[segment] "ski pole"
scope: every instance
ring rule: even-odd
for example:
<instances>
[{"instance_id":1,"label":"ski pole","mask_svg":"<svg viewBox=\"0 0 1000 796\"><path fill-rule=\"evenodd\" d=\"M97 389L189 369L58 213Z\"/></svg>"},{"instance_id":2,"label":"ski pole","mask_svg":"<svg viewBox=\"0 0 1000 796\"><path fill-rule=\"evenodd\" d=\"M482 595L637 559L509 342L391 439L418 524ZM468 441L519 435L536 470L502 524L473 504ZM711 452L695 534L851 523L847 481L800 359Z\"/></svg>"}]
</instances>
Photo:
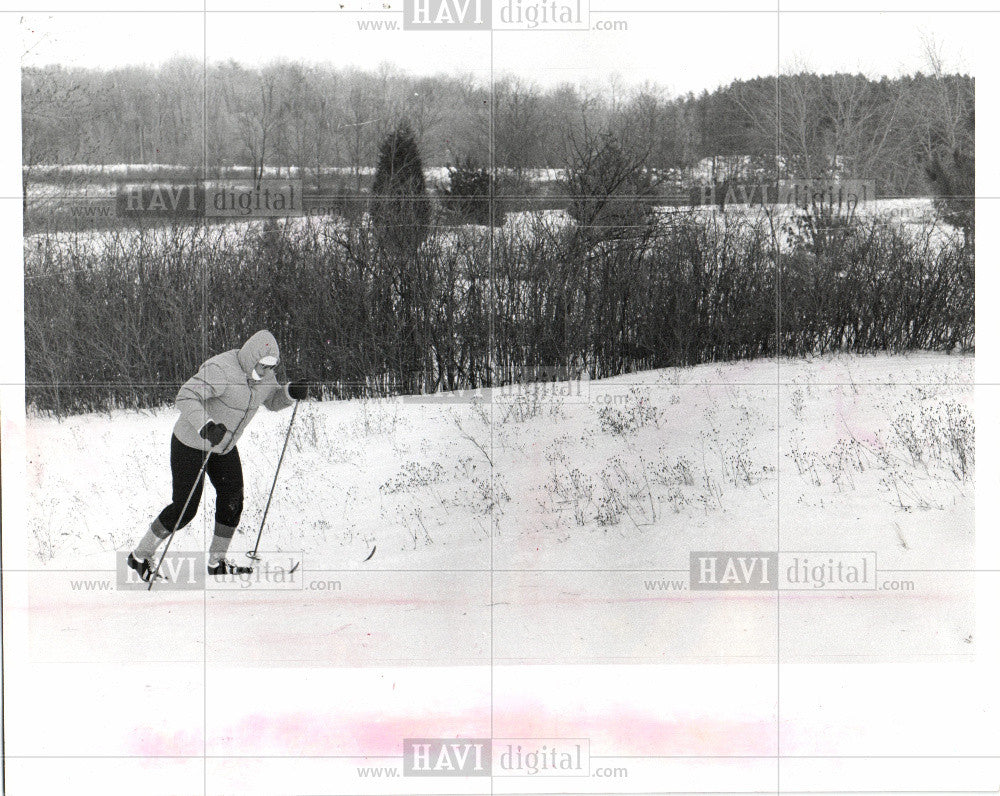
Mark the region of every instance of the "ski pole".
<instances>
[{"instance_id":1,"label":"ski pole","mask_svg":"<svg viewBox=\"0 0 1000 796\"><path fill-rule=\"evenodd\" d=\"M267 515L270 507L278 476L280 469L287 447L293 425L299 405L299 400L296 400L279 459L261 523L253 550L247 552L247 557L253 560L259 560L258 549Z\"/></svg>"},{"instance_id":2,"label":"ski pole","mask_svg":"<svg viewBox=\"0 0 1000 796\"><path fill-rule=\"evenodd\" d=\"M196 490L204 475L210 457L212 452L208 451L200 470L197 478L196 478L182 509L167 540L167 542L154 570L151 574L147 590L151 590L154 583L157 577L159 569L168 551L169 547L190 502Z\"/></svg>"}]
</instances>

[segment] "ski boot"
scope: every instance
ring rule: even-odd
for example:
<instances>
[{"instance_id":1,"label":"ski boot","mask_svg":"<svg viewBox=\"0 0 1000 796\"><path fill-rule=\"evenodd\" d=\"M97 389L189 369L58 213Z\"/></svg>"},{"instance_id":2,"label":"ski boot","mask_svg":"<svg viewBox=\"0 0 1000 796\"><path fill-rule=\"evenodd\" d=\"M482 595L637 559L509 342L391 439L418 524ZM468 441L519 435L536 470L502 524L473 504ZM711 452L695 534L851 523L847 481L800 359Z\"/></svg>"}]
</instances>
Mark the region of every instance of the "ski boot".
<instances>
[{"instance_id":1,"label":"ski boot","mask_svg":"<svg viewBox=\"0 0 1000 796\"><path fill-rule=\"evenodd\" d=\"M153 570L149 559L137 559L133 553L129 553L127 560L127 565L132 569L137 572L142 581L149 583L153 573ZM162 574L157 573L156 579L161 580L165 579Z\"/></svg>"},{"instance_id":2,"label":"ski boot","mask_svg":"<svg viewBox=\"0 0 1000 796\"><path fill-rule=\"evenodd\" d=\"M237 565L226 559L221 559L215 564L208 564L207 570L209 575L213 576L228 575L243 575L253 573L253 567Z\"/></svg>"}]
</instances>

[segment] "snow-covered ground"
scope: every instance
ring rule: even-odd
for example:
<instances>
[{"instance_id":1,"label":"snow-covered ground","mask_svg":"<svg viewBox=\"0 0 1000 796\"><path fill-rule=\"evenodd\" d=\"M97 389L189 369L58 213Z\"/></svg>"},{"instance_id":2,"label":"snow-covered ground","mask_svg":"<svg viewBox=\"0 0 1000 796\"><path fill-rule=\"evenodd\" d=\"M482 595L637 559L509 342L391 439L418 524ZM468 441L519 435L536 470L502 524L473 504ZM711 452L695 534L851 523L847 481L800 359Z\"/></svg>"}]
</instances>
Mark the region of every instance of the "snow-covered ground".
<instances>
[{"instance_id":1,"label":"snow-covered ground","mask_svg":"<svg viewBox=\"0 0 1000 796\"><path fill-rule=\"evenodd\" d=\"M301 405L265 529L265 549L303 552L305 573L340 570L357 602L343 616L346 624L357 610L377 625L397 607L390 594L443 618L467 600L471 623L488 605L484 571L508 570L493 586L497 621L512 632L492 655L520 660L588 660L594 658L687 659L739 654L767 659L774 649L766 635L714 641L698 637L698 628L718 628L718 612L740 611L740 623L768 623L773 598L758 594L730 599L658 593L645 579L684 576L691 550L874 550L881 570L971 568L974 554L974 433L971 403L974 359L967 356L916 354L908 356L830 357L807 361L762 361L654 371L576 385L570 397L552 397L530 384L520 396L509 391ZM169 496L168 444L175 413L167 408L150 412L117 412L64 419L30 418L28 432L31 506L27 529L35 566L102 570L113 566L114 551L128 549ZM836 616L864 613L883 633L856 639L862 647L842 653L881 657L968 653L973 614L967 584L923 573L907 594L790 595L786 621L836 623ZM246 509L233 549L240 554L252 546L290 415L261 412L240 443L246 482ZM487 645L459 648L428 638L409 640L420 656L482 659ZM843 643L805 634L786 636L787 654L823 657ZM204 549L213 498L209 488L198 519L178 537L184 549ZM689 643L651 648L634 621L667 638L685 626ZM515 632L542 605L542 631L521 636ZM328 638L296 649L324 661ZM336 654L363 663L370 653L350 645ZM567 638L569 618L592 629L575 640ZM407 654L392 645L372 652L372 657ZM608 599L627 605L627 616L607 610ZM59 633L38 638L62 650ZM377 557L361 563L376 543ZM247 654L270 656L267 646ZM326 610L324 601L302 610Z\"/></svg>"},{"instance_id":2,"label":"snow-covered ground","mask_svg":"<svg viewBox=\"0 0 1000 796\"><path fill-rule=\"evenodd\" d=\"M140 246L152 249L177 246L181 240L184 246L204 245L213 247L242 240L248 233L263 231L266 220L257 219L204 226L184 225L141 228L124 226L109 230L94 229L25 235L23 247L26 269L30 275L42 263L68 261L79 250L90 250L98 253L133 250ZM928 236L932 243L940 245L954 237L955 230L934 217L933 202L929 199L871 201L858 212L861 219L876 214L893 219L899 226L921 241ZM551 234L571 225L573 221L565 210L511 212L505 215L503 232L515 236ZM723 211L710 207L660 207L656 209L662 220L679 213L695 212L699 218L714 220L721 224L758 220L769 224L760 206L730 205ZM329 232L331 224L346 230L347 222L337 216L312 215L286 219L279 222L293 232L321 227ZM784 228L794 215L794 207L782 206L773 210L773 222L783 248L789 246L789 232ZM436 233L451 240L461 232L489 236L489 228L482 226L466 225L462 227L446 226Z\"/></svg>"},{"instance_id":3,"label":"snow-covered ground","mask_svg":"<svg viewBox=\"0 0 1000 796\"><path fill-rule=\"evenodd\" d=\"M988 755L1000 737L979 704L988 672L971 663L975 649L974 578L974 555L973 357L917 354L732 363L650 372L585 384L563 401L529 388L523 398L500 394L301 405L265 531L265 550L303 551L304 587L294 591L123 591L114 589L114 551L127 550L168 497L171 409L28 421L29 559L4 561L7 676L8 785L15 792L55 792L82 778L100 782L103 793L187 793L439 793L443 782L366 780L358 766L399 765L402 737L590 738L591 754L629 769L627 781L547 779L547 792L653 792L670 776L694 777L715 791L772 789L777 737L784 755L939 754L941 726L963 727L965 753ZM874 551L883 581L911 586L860 592L707 592L686 589L689 552L695 550ZM263 411L240 442L248 489L244 522L233 548L238 556L252 544L290 414ZM195 550L205 543L212 489L175 546ZM822 663L909 661L909 680L895 667L858 667L825 682ZM40 722L31 696L43 688L61 715ZM864 700L880 682L877 710ZM779 649L783 672L778 692L774 666ZM970 662L959 679L946 664ZM934 685L915 695L913 681Z\"/></svg>"}]
</instances>

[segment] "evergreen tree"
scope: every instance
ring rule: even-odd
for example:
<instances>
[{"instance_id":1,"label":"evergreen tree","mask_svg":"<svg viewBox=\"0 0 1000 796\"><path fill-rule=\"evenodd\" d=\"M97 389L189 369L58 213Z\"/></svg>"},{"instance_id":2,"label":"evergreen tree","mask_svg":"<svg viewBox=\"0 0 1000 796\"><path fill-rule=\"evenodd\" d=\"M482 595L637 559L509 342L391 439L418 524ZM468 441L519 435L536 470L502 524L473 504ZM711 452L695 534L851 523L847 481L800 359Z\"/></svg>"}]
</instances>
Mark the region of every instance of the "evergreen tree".
<instances>
[{"instance_id":1,"label":"evergreen tree","mask_svg":"<svg viewBox=\"0 0 1000 796\"><path fill-rule=\"evenodd\" d=\"M387 135L380 146L378 163L372 189L371 216L378 241L398 254L414 255L427 236L429 230L430 208L421 158L413 132L408 123L402 122L395 130Z\"/></svg>"},{"instance_id":2,"label":"evergreen tree","mask_svg":"<svg viewBox=\"0 0 1000 796\"><path fill-rule=\"evenodd\" d=\"M504 209L496 198L495 182L488 169L478 164L471 157L467 157L456 165L448 165L449 185L441 191L447 210L462 222L481 225L502 225L504 220ZM493 212L491 216L491 201Z\"/></svg>"},{"instance_id":3,"label":"evergreen tree","mask_svg":"<svg viewBox=\"0 0 1000 796\"><path fill-rule=\"evenodd\" d=\"M944 221L961 230L967 243L974 247L975 227L975 116L973 107L966 114L962 128L963 136L957 136L958 140L952 145L941 144L934 148L925 165L925 170L935 194L934 204L938 214Z\"/></svg>"}]
</instances>

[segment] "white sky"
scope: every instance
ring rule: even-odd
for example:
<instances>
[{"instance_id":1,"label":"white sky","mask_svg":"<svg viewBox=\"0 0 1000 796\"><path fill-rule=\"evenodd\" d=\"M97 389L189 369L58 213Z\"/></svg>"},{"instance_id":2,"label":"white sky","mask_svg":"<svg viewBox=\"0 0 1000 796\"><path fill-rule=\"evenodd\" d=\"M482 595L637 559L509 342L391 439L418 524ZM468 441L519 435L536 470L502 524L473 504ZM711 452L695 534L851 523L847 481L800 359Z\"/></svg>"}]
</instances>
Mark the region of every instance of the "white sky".
<instances>
[{"instance_id":1,"label":"white sky","mask_svg":"<svg viewBox=\"0 0 1000 796\"><path fill-rule=\"evenodd\" d=\"M373 32L358 30L359 20L399 20L401 15L360 12L320 13L85 13L65 12L22 17L24 64L60 64L104 67L128 64L158 64L178 54L218 62L233 59L247 66L279 59L370 68L387 61L415 74L473 72L486 81L491 71L491 35L486 32ZM623 83L652 81L675 93L710 89L737 78L776 73L778 69L778 24L774 13L661 12L657 13L592 12L591 21L619 19L629 24L627 32L496 31L492 37L492 67L496 73L516 73L547 87L564 81L599 85L616 74ZM800 63L817 72L858 71L874 76L913 72L923 64L921 39L930 35L944 46L948 66L976 74L975 56L993 53L999 15L959 13L782 13L780 28L782 66Z\"/></svg>"}]
</instances>

